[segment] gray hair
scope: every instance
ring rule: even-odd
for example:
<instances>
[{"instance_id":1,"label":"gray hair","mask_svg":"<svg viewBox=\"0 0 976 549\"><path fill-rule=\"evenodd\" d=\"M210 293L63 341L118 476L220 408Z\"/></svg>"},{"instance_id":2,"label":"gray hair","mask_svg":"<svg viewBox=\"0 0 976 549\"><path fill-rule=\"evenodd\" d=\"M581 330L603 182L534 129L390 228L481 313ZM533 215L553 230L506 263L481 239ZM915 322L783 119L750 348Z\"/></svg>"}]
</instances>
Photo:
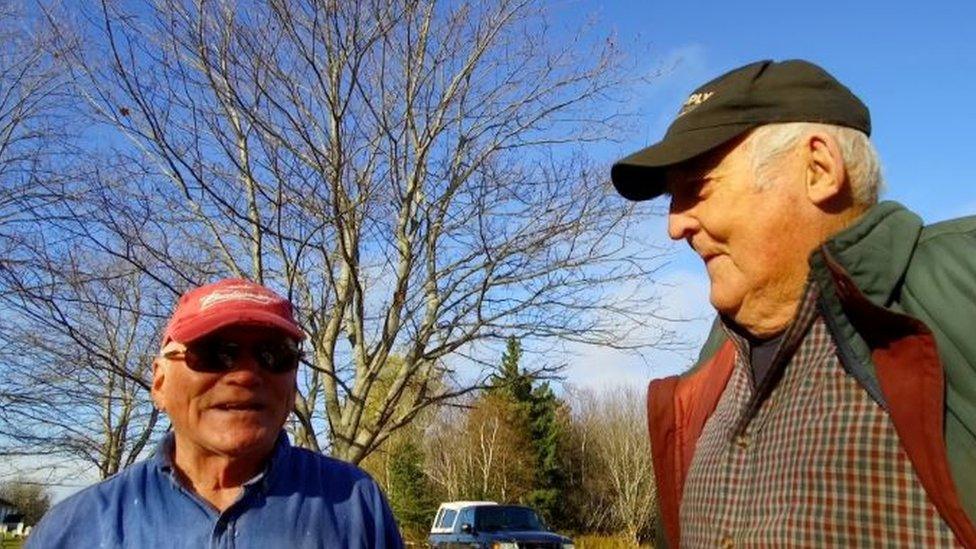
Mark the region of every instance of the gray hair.
<instances>
[{"instance_id":1,"label":"gray hair","mask_svg":"<svg viewBox=\"0 0 976 549\"><path fill-rule=\"evenodd\" d=\"M764 175L769 167L785 153L794 148L802 137L814 131L821 131L835 138L840 147L855 204L869 206L877 203L879 194L883 186L880 162L877 152L866 134L858 130L841 126L807 122L793 122L763 125L751 132L747 140L751 145L753 169L762 187L767 187L772 181Z\"/></svg>"}]
</instances>

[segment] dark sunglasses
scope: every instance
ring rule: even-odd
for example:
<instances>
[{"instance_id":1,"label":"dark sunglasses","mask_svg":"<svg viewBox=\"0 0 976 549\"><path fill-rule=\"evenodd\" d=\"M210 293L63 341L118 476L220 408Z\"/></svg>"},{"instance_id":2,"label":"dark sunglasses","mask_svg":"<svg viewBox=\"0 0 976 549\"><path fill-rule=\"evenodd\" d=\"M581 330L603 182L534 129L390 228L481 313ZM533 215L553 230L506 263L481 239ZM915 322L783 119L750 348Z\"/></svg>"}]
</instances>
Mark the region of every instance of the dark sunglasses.
<instances>
[{"instance_id":1,"label":"dark sunglasses","mask_svg":"<svg viewBox=\"0 0 976 549\"><path fill-rule=\"evenodd\" d=\"M220 373L232 370L239 362L246 349L262 369L271 373L286 373L296 369L303 355L297 344L289 339L261 342L251 345L244 345L219 338L208 338L189 345L185 351L173 351L165 353L163 357L172 360L182 359L191 370L208 373Z\"/></svg>"}]
</instances>

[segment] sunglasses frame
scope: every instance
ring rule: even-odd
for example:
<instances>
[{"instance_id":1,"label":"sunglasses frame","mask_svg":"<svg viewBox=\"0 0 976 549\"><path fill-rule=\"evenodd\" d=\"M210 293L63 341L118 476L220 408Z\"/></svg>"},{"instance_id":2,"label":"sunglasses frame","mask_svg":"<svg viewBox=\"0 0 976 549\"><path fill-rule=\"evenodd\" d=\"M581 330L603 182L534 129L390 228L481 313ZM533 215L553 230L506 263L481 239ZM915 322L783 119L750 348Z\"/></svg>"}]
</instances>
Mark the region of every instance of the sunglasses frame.
<instances>
[{"instance_id":1,"label":"sunglasses frame","mask_svg":"<svg viewBox=\"0 0 976 549\"><path fill-rule=\"evenodd\" d=\"M203 373L225 373L234 369L239 362L242 352L246 349L262 371L274 374L282 374L295 371L301 362L304 354L298 343L289 338L259 342L255 344L243 345L218 337L208 337L186 346L185 350L173 350L160 355L168 360L181 360L193 371ZM282 349L290 353L283 360L275 360L274 363L281 362L290 364L286 369L274 366L264 357L270 347L280 352L274 355L276 359L282 359ZM225 359L218 358L222 354L230 355ZM228 353L228 349L234 350Z\"/></svg>"}]
</instances>

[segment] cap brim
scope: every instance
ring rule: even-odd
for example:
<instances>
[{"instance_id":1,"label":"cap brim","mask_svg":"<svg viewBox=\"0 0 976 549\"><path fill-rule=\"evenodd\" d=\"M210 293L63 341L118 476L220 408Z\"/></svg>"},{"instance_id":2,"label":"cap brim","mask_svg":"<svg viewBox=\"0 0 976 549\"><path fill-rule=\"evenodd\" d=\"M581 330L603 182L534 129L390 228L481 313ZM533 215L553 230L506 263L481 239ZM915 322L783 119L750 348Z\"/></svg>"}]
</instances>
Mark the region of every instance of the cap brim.
<instances>
[{"instance_id":1,"label":"cap brim","mask_svg":"<svg viewBox=\"0 0 976 549\"><path fill-rule=\"evenodd\" d=\"M757 124L736 124L719 126L682 132L673 136L667 136L661 142L636 152L616 162L611 169L611 179L618 193L629 200L640 201L655 198L665 192L665 168L684 162L715 148L753 128Z\"/></svg>"},{"instance_id":2,"label":"cap brim","mask_svg":"<svg viewBox=\"0 0 976 549\"><path fill-rule=\"evenodd\" d=\"M264 327L281 332L297 341L303 340L306 336L298 326L273 313L262 311L227 311L226 313L201 316L181 325L169 334L171 340L186 344L191 343L229 326L243 326Z\"/></svg>"}]
</instances>

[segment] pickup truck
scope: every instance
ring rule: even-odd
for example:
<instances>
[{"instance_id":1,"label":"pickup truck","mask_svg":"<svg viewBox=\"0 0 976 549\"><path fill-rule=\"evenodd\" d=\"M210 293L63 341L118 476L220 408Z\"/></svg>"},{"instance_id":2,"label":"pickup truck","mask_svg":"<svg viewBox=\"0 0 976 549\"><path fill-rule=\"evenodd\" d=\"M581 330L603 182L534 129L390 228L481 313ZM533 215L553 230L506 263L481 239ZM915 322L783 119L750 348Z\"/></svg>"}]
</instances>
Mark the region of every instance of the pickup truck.
<instances>
[{"instance_id":1,"label":"pickup truck","mask_svg":"<svg viewBox=\"0 0 976 549\"><path fill-rule=\"evenodd\" d=\"M430 547L440 549L474 548L483 549L574 549L573 540L548 530L535 512L529 507L514 505L502 505L489 501L455 501L441 504L431 528L429 539Z\"/></svg>"}]
</instances>

